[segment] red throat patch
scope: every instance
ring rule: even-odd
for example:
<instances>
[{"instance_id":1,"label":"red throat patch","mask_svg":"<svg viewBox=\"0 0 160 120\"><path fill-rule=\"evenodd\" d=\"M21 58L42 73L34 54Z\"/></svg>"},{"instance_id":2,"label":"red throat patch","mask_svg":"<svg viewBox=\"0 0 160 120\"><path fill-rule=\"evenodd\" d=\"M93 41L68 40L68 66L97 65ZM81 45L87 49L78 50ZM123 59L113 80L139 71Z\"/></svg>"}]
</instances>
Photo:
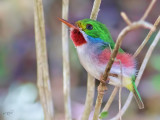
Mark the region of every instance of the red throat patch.
<instances>
[{"instance_id":1,"label":"red throat patch","mask_svg":"<svg viewBox=\"0 0 160 120\"><path fill-rule=\"evenodd\" d=\"M80 46L88 42L84 39L84 38L82 34L79 30L80 29L73 29L72 31L71 29L70 36L75 46Z\"/></svg>"}]
</instances>

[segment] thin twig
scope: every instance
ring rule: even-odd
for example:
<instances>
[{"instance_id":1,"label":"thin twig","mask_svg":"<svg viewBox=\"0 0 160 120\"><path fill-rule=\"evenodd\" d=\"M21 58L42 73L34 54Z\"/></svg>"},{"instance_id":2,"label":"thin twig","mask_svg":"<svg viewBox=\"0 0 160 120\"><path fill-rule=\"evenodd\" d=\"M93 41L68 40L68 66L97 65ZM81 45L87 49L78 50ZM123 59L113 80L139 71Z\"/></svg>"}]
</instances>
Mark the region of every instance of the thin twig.
<instances>
[{"instance_id":1,"label":"thin twig","mask_svg":"<svg viewBox=\"0 0 160 120\"><path fill-rule=\"evenodd\" d=\"M36 46L37 64L37 85L39 90L40 100L43 107L44 112L45 116L45 120L53 120L53 115L54 117L53 110L53 104L51 91L50 82L48 66L47 55L46 44L45 31L44 18L43 9L42 0L34 0L34 13L35 31L35 42Z\"/></svg>"},{"instance_id":2,"label":"thin twig","mask_svg":"<svg viewBox=\"0 0 160 120\"><path fill-rule=\"evenodd\" d=\"M120 114L119 119L122 120L121 107L121 99L122 87L120 85L119 90L119 112Z\"/></svg>"},{"instance_id":3,"label":"thin twig","mask_svg":"<svg viewBox=\"0 0 160 120\"><path fill-rule=\"evenodd\" d=\"M68 30L65 25L66 24L62 24L62 47L63 63L63 89L64 99L65 115L65 120L70 120L72 119L71 112L71 104L70 89L70 70L69 55L69 45L68 40L69 42L68 37ZM66 20L68 20L68 12L69 4L69 0L63 0L62 3L62 18Z\"/></svg>"},{"instance_id":4,"label":"thin twig","mask_svg":"<svg viewBox=\"0 0 160 120\"><path fill-rule=\"evenodd\" d=\"M154 31L152 30L150 30L150 31L143 42L142 43L136 51L133 56L134 58L138 56L138 55L142 50L150 38ZM155 30L160 22L160 15L155 22L154 24Z\"/></svg>"},{"instance_id":5,"label":"thin twig","mask_svg":"<svg viewBox=\"0 0 160 120\"><path fill-rule=\"evenodd\" d=\"M82 116L82 120L88 120L89 116L93 106L94 95L95 91L95 82L94 78L90 75L88 75L87 86L87 92L85 104L85 108Z\"/></svg>"},{"instance_id":6,"label":"thin twig","mask_svg":"<svg viewBox=\"0 0 160 120\"><path fill-rule=\"evenodd\" d=\"M88 120L90 114L93 104L94 97L95 83L93 75L92 77L88 72L87 87L87 93L86 98L84 111L82 115L82 120ZM95 0L93 6L92 11L90 17L90 19L92 19L96 20L98 15L99 9L101 2L101 0Z\"/></svg>"},{"instance_id":7,"label":"thin twig","mask_svg":"<svg viewBox=\"0 0 160 120\"><path fill-rule=\"evenodd\" d=\"M112 103L119 89L119 87L117 86L115 86L114 90L113 90L111 95L110 96L110 97L102 111L102 112L109 111L107 110L111 107L110 106Z\"/></svg>"},{"instance_id":8,"label":"thin twig","mask_svg":"<svg viewBox=\"0 0 160 120\"><path fill-rule=\"evenodd\" d=\"M125 13L126 12L121 12L121 16L128 25L131 25L132 22L130 20Z\"/></svg>"},{"instance_id":9,"label":"thin twig","mask_svg":"<svg viewBox=\"0 0 160 120\"><path fill-rule=\"evenodd\" d=\"M110 106L118 91L118 88L116 87L115 86L114 90L111 95L103 110L104 111L108 111L108 110ZM130 21L127 16L126 14L122 13L121 15L128 25L130 25ZM142 20L145 19L147 15L148 15L150 10L151 10L152 7L147 7L149 8L148 12L146 12L143 18L144 19L142 19L138 22L142 21L143 23L144 21ZM147 24L146 24L148 29L148 27L152 29L149 30L151 31L154 31L155 29L156 28L151 25ZM117 118L118 119L120 116L117 117ZM122 33L118 34L121 36L120 34ZM145 23L144 26L145 28ZM152 4L151 6L153 6ZM132 22L132 24L133 24L133 23ZM108 66L108 65L107 64L107 66ZM131 94L132 94L132 93L131 92ZM130 99L131 99L131 98L130 97ZM127 104L127 103L126 102L126 104ZM119 115L120 115L120 114L119 113ZM150 27L149 27L149 26L150 26Z\"/></svg>"},{"instance_id":10,"label":"thin twig","mask_svg":"<svg viewBox=\"0 0 160 120\"><path fill-rule=\"evenodd\" d=\"M120 70L121 72L120 81L119 94L119 110L120 116L120 120L122 120L121 109L121 100L122 86L123 74L122 65L120 60L118 60L120 64Z\"/></svg>"},{"instance_id":11,"label":"thin twig","mask_svg":"<svg viewBox=\"0 0 160 120\"><path fill-rule=\"evenodd\" d=\"M160 39L160 29L156 36L154 40L150 46L144 58L141 66L139 71L140 71L138 74L137 78L136 79L136 85L137 87L140 81L142 76L147 64L149 59L152 54L153 51L157 44ZM133 97L133 95L134 94L130 93L126 101L124 106L123 107L121 111L121 115L123 115L129 106ZM120 116L119 112L115 117L110 120L117 120Z\"/></svg>"},{"instance_id":12,"label":"thin twig","mask_svg":"<svg viewBox=\"0 0 160 120\"><path fill-rule=\"evenodd\" d=\"M90 17L90 18L96 20L98 15L98 13L100 9L101 0L95 0L93 6L92 11Z\"/></svg>"},{"instance_id":13,"label":"thin twig","mask_svg":"<svg viewBox=\"0 0 160 120\"><path fill-rule=\"evenodd\" d=\"M145 20L147 17L149 13L152 9L157 0L152 0L144 14L140 20Z\"/></svg>"}]
</instances>

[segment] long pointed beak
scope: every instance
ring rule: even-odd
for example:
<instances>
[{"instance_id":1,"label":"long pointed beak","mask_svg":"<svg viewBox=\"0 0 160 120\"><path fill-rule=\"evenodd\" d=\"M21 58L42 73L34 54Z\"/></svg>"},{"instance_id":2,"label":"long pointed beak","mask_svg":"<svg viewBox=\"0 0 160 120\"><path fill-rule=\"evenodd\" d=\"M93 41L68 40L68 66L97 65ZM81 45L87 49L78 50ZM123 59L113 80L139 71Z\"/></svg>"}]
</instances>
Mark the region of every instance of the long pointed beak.
<instances>
[{"instance_id":1,"label":"long pointed beak","mask_svg":"<svg viewBox=\"0 0 160 120\"><path fill-rule=\"evenodd\" d=\"M59 18L58 19L69 27L72 28L77 28L77 27L63 19Z\"/></svg>"}]
</instances>

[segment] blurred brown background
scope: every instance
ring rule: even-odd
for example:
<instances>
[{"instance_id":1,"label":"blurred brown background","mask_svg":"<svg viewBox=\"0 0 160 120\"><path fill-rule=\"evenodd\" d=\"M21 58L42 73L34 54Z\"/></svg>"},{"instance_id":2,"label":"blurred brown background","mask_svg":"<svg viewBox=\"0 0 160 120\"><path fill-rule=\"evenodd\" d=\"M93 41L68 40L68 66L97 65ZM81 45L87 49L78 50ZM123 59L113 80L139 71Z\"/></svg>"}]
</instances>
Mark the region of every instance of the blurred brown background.
<instances>
[{"instance_id":1,"label":"blurred brown background","mask_svg":"<svg viewBox=\"0 0 160 120\"><path fill-rule=\"evenodd\" d=\"M34 31L33 0L0 0L0 120L43 120L44 118L42 108L39 102L38 92L36 86L36 57L35 50ZM61 22L57 21L57 17L61 17L62 1L60 0L43 0L44 6L46 33L50 74L53 97L56 119L57 120L64 120L63 94L62 81L62 72L61 27ZM154 51L145 71L140 84L138 88L140 92L146 108L143 110L139 110L134 100L133 101L123 118L125 120L160 120L160 62L160 43L159 43ZM106 25L110 31L114 40L115 40L120 32L126 25L120 16L120 12L124 11L132 21L138 20L143 14L151 0L103 0L100 9L98 20ZM86 92L86 79L87 75L85 70L81 66L77 57L76 50L71 40L70 41L70 52L71 74L71 90L72 106L73 118L79 119L83 111ZM69 21L72 23L80 19L89 18L94 0L70 0L69 15ZM123 42L122 48L129 53L134 53L135 51L144 39L148 32L148 30L140 29L139 30L133 31L128 34ZM160 14L160 1L158 0L156 4L146 20L153 24ZM154 38L155 34L154 34L149 41L141 53L137 58L138 63L136 68L139 68L147 50ZM118 97L117 97L109 110L109 118L115 115L118 111ZM109 86L109 89L104 98L104 105L108 98L114 87ZM124 103L129 92L123 88L122 101ZM98 81L95 82L98 86Z\"/></svg>"}]
</instances>

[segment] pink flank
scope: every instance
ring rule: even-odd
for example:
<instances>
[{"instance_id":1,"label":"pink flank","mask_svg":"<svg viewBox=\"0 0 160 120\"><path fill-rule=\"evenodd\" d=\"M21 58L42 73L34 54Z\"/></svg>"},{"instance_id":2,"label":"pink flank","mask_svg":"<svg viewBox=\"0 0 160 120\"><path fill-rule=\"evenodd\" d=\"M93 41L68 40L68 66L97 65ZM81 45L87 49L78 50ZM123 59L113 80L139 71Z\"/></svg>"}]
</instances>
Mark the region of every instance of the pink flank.
<instances>
[{"instance_id":1,"label":"pink flank","mask_svg":"<svg viewBox=\"0 0 160 120\"><path fill-rule=\"evenodd\" d=\"M130 54L124 53L121 53L117 54L117 55L116 59L121 61L122 62L120 63L126 67L134 67L135 64L133 63L135 63L133 58ZM110 58L111 53L110 50L106 49L104 50L103 50L101 54L99 56L99 63L102 64L107 64L107 63ZM113 65L118 64L120 64L118 61L115 61Z\"/></svg>"}]
</instances>

